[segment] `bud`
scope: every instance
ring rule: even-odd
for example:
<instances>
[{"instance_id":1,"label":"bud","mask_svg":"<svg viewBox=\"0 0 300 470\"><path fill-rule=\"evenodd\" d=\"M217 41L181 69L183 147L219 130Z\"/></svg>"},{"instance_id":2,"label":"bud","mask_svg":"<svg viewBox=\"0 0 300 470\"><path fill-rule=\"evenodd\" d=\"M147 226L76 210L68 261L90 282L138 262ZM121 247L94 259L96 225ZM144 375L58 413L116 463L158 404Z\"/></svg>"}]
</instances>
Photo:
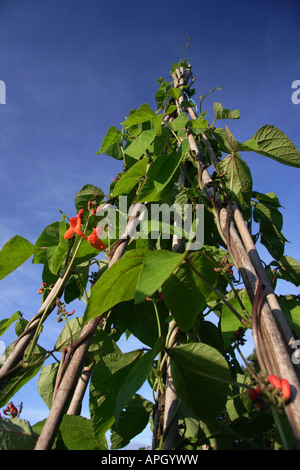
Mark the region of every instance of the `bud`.
<instances>
[{"instance_id":1,"label":"bud","mask_svg":"<svg viewBox=\"0 0 300 470\"><path fill-rule=\"evenodd\" d=\"M268 378L269 383L275 387L275 388L280 390L281 388L281 382L279 378L277 376L273 375L269 375Z\"/></svg>"},{"instance_id":2,"label":"bud","mask_svg":"<svg viewBox=\"0 0 300 470\"><path fill-rule=\"evenodd\" d=\"M284 400L286 401L290 398L291 394L291 391L289 382L285 379L281 379L281 393Z\"/></svg>"}]
</instances>

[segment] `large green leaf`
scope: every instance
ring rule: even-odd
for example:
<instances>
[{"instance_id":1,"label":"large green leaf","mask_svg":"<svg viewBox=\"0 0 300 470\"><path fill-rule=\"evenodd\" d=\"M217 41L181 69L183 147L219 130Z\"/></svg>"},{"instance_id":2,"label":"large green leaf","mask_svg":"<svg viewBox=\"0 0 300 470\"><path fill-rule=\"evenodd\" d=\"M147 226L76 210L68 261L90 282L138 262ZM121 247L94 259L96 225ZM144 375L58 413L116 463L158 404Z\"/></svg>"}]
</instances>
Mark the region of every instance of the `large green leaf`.
<instances>
[{"instance_id":1,"label":"large green leaf","mask_svg":"<svg viewBox=\"0 0 300 470\"><path fill-rule=\"evenodd\" d=\"M91 420L81 416L64 415L61 423L59 429L59 439L63 441L64 446L69 450L107 450L107 444L105 436L99 439L96 438L94 433L93 424Z\"/></svg>"},{"instance_id":2,"label":"large green leaf","mask_svg":"<svg viewBox=\"0 0 300 470\"><path fill-rule=\"evenodd\" d=\"M280 163L298 168L300 168L300 154L292 141L280 130L274 126L270 125L265 125L258 130L253 136L252 138L243 144L239 144L239 150L249 151L253 151L267 157L274 159Z\"/></svg>"},{"instance_id":3,"label":"large green leaf","mask_svg":"<svg viewBox=\"0 0 300 470\"><path fill-rule=\"evenodd\" d=\"M59 223L59 244L56 246L52 246L48 248L47 253L48 265L50 270L52 274L58 275L64 258L68 249L68 242L64 238L64 234L67 229L67 225L64 219Z\"/></svg>"},{"instance_id":4,"label":"large green leaf","mask_svg":"<svg viewBox=\"0 0 300 470\"><path fill-rule=\"evenodd\" d=\"M116 402L115 413L115 420L117 423L123 408L125 408L129 401L145 382L148 376L153 365L154 360L163 347L165 340L163 337L157 338L157 340L153 348L137 360L129 372L125 380L122 384L119 390Z\"/></svg>"},{"instance_id":5,"label":"large green leaf","mask_svg":"<svg viewBox=\"0 0 300 470\"><path fill-rule=\"evenodd\" d=\"M34 433L28 421L18 418L18 417L9 419L1 418L0 416L0 450L33 450L36 444L38 436Z\"/></svg>"},{"instance_id":6,"label":"large green leaf","mask_svg":"<svg viewBox=\"0 0 300 470\"><path fill-rule=\"evenodd\" d=\"M148 171L146 180L135 202L145 202L160 201L172 191L174 182L177 174L177 171L181 162L184 157L188 147L185 139L177 152L171 154L158 156L151 165Z\"/></svg>"},{"instance_id":7,"label":"large green leaf","mask_svg":"<svg viewBox=\"0 0 300 470\"><path fill-rule=\"evenodd\" d=\"M59 367L59 363L53 364L48 364L42 368L38 381L38 389L39 393L46 405L49 409L51 408L54 389L57 377Z\"/></svg>"},{"instance_id":8,"label":"large green leaf","mask_svg":"<svg viewBox=\"0 0 300 470\"><path fill-rule=\"evenodd\" d=\"M283 217L281 213L276 206L267 202L259 202L255 204L253 211L253 219L257 222L264 221L275 226L279 230L281 230L283 225Z\"/></svg>"},{"instance_id":9,"label":"large green leaf","mask_svg":"<svg viewBox=\"0 0 300 470\"><path fill-rule=\"evenodd\" d=\"M193 326L194 322L198 315L205 307L213 292L209 286L194 272L188 264L184 263L180 267L178 271L174 274L164 283L163 288L164 300L182 331L187 331ZM193 265L198 271L211 285L215 287L219 276L214 270L214 263L202 253L190 255L190 258Z\"/></svg>"},{"instance_id":10,"label":"large green leaf","mask_svg":"<svg viewBox=\"0 0 300 470\"><path fill-rule=\"evenodd\" d=\"M273 224L269 222L265 221L261 221L260 226L260 235L261 233L260 241L267 249L271 255L274 259L279 260L283 256L286 239L279 229Z\"/></svg>"},{"instance_id":11,"label":"large green leaf","mask_svg":"<svg viewBox=\"0 0 300 470\"><path fill-rule=\"evenodd\" d=\"M142 249L137 249L135 250L131 250L124 254L123 257L106 270L93 287L91 295L89 299L87 307L84 314L84 322L96 317L107 311L120 302L123 302L134 298L136 286L139 274L143 266L143 262L148 250Z\"/></svg>"},{"instance_id":12,"label":"large green leaf","mask_svg":"<svg viewBox=\"0 0 300 470\"><path fill-rule=\"evenodd\" d=\"M193 119L188 121L187 126L194 130L197 133L204 132L207 128L209 124L209 122L199 116L195 119Z\"/></svg>"},{"instance_id":13,"label":"large green leaf","mask_svg":"<svg viewBox=\"0 0 300 470\"><path fill-rule=\"evenodd\" d=\"M51 246L57 246L59 242L59 222L57 221L50 224L45 227L35 243L35 247L40 249L35 252L33 259L33 263L47 263L47 248Z\"/></svg>"},{"instance_id":14,"label":"large green leaf","mask_svg":"<svg viewBox=\"0 0 300 470\"><path fill-rule=\"evenodd\" d=\"M203 343L190 343L166 350L171 359L171 368L173 381L176 393L179 399L197 418L205 421L216 418L224 409L227 400L228 384L230 380L230 375L227 362L223 356L215 349L208 345Z\"/></svg>"},{"instance_id":15,"label":"large green leaf","mask_svg":"<svg viewBox=\"0 0 300 470\"><path fill-rule=\"evenodd\" d=\"M129 332L137 338L142 343L152 348L158 337L158 326L154 306L152 302L148 301L137 304L133 301L123 302L117 305L113 308L109 319L117 329L118 331ZM167 333L168 327L167 319L169 315L168 309L163 301L158 301L156 305L160 324L161 333L164 337Z\"/></svg>"},{"instance_id":16,"label":"large green leaf","mask_svg":"<svg viewBox=\"0 0 300 470\"><path fill-rule=\"evenodd\" d=\"M283 255L286 238L285 238L281 231L283 223L283 218L281 213L278 208L281 206L277 197L274 193L263 194L258 192L253 192L251 196L255 198L253 210L253 218L255 222L259 223L259 232L261 236L260 241L274 258L278 260Z\"/></svg>"},{"instance_id":17,"label":"large green leaf","mask_svg":"<svg viewBox=\"0 0 300 470\"><path fill-rule=\"evenodd\" d=\"M119 390L130 371L142 353L139 351L133 351L126 353L122 353L117 351L110 354L105 355L97 361L94 367L91 379L89 405L96 439L101 439L114 423L115 407Z\"/></svg>"},{"instance_id":18,"label":"large green leaf","mask_svg":"<svg viewBox=\"0 0 300 470\"><path fill-rule=\"evenodd\" d=\"M111 149L114 145L119 143L120 139L122 136L121 132L114 126L111 126L108 130L107 134L105 136L99 151L97 152L98 156L99 154L108 152L108 155L111 155Z\"/></svg>"},{"instance_id":19,"label":"large green leaf","mask_svg":"<svg viewBox=\"0 0 300 470\"><path fill-rule=\"evenodd\" d=\"M235 198L240 204L245 206L249 206L252 193L252 178L250 170L248 166L244 160L239 156L235 154L231 154L223 160L219 162L218 167L219 172L224 174L226 187L233 194Z\"/></svg>"},{"instance_id":20,"label":"large green leaf","mask_svg":"<svg viewBox=\"0 0 300 470\"><path fill-rule=\"evenodd\" d=\"M154 294L162 285L176 270L182 262L184 260L185 254L180 254L165 250L158 250L151 252L145 256L143 264L136 287L135 295L134 297L136 303L142 302L148 297Z\"/></svg>"},{"instance_id":21,"label":"large green leaf","mask_svg":"<svg viewBox=\"0 0 300 470\"><path fill-rule=\"evenodd\" d=\"M125 411L122 412L117 425L116 423L112 426L111 433L111 449L118 449L123 448L129 444L132 438L141 433L147 425L149 421L150 413L154 405L149 401L141 396L142 395L135 394L126 407Z\"/></svg>"},{"instance_id":22,"label":"large green leaf","mask_svg":"<svg viewBox=\"0 0 300 470\"><path fill-rule=\"evenodd\" d=\"M135 159L139 159L151 145L154 139L156 134L156 130L154 129L149 129L151 130L146 130L139 135L135 140L131 142L129 146L124 149L124 153Z\"/></svg>"},{"instance_id":23,"label":"large green leaf","mask_svg":"<svg viewBox=\"0 0 300 470\"><path fill-rule=\"evenodd\" d=\"M292 283L296 286L298 287L300 284L300 265L298 261L291 257L287 255L283 256L279 259L279 266L278 277Z\"/></svg>"},{"instance_id":24,"label":"large green leaf","mask_svg":"<svg viewBox=\"0 0 300 470\"><path fill-rule=\"evenodd\" d=\"M97 200L98 205L102 200L104 198L104 194L102 190L98 187L94 185L90 184L87 184L82 187L80 191L76 194L75 199L75 205L77 213L81 209L83 209L87 214L88 210L88 202L94 198L98 199Z\"/></svg>"},{"instance_id":25,"label":"large green leaf","mask_svg":"<svg viewBox=\"0 0 300 470\"><path fill-rule=\"evenodd\" d=\"M124 127L128 128L134 125L143 123L147 121L152 120L156 115L149 105L145 103L132 113L130 115L125 121L121 123Z\"/></svg>"},{"instance_id":26,"label":"large green leaf","mask_svg":"<svg viewBox=\"0 0 300 470\"><path fill-rule=\"evenodd\" d=\"M113 197L121 195L125 195L129 194L132 189L139 183L139 180L145 176L148 163L148 159L147 157L137 162L125 173L121 177L114 188L112 195Z\"/></svg>"},{"instance_id":27,"label":"large green leaf","mask_svg":"<svg viewBox=\"0 0 300 470\"><path fill-rule=\"evenodd\" d=\"M4 278L20 266L34 254L40 248L36 247L27 240L21 236L16 235L7 242L3 247L0 252L0 280Z\"/></svg>"},{"instance_id":28,"label":"large green leaf","mask_svg":"<svg viewBox=\"0 0 300 470\"><path fill-rule=\"evenodd\" d=\"M188 116L184 113L183 113L181 114L180 114L172 121L171 126L174 131L177 131L185 127L185 126L189 120Z\"/></svg>"}]
</instances>

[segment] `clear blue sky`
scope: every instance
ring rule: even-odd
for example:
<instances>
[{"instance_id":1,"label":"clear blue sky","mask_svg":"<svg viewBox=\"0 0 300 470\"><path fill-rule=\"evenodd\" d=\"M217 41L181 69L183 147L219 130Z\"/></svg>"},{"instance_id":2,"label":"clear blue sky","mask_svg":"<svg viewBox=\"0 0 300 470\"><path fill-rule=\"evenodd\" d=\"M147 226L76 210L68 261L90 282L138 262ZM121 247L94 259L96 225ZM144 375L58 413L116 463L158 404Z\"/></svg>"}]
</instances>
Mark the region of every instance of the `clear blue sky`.
<instances>
[{"instance_id":1,"label":"clear blue sky","mask_svg":"<svg viewBox=\"0 0 300 470\"><path fill-rule=\"evenodd\" d=\"M203 102L211 122L213 101L220 101L224 107L241 110L241 119L230 123L230 128L239 142L247 141L263 124L273 124L283 131L300 150L300 106L291 102L291 83L300 78L299 46L300 42L299 16L300 10L299 0L205 1L190 2L155 0L150 2L86 0L0 0L0 79L6 83L6 105L0 105L0 196L1 200L0 247L16 233L34 242L47 224L60 219L59 209L72 215L76 193L85 184L95 184L107 192L110 183L121 168L120 163L108 157L95 155L110 125L118 126L130 110L146 102L155 108L154 96L158 78L169 74L172 64L182 58L189 35L193 39L187 52L196 78L196 101L213 87L220 85L222 90L216 92ZM255 189L264 193L275 192L285 208L283 232L290 243L286 245L286 254L300 260L299 240L300 236L298 195L300 171L254 154L243 154L252 172ZM28 262L0 283L1 319L8 317L20 309L29 319L39 308L41 299L36 293L40 283L41 268ZM41 400L28 391L17 395L15 402L24 401L24 418L34 422L44 417L46 409ZM57 337L57 326L50 324L49 345ZM13 327L2 340L8 343L14 338ZM282 292L297 292L289 285L282 282Z\"/></svg>"}]
</instances>

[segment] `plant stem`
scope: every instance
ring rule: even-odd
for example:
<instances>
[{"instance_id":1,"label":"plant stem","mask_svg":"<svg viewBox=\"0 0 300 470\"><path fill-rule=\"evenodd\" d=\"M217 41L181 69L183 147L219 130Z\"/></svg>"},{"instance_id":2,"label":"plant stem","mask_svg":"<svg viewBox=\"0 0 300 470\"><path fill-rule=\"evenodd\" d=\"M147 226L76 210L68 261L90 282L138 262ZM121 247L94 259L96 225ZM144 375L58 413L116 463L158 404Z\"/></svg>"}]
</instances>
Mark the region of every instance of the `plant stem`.
<instances>
[{"instance_id":1,"label":"plant stem","mask_svg":"<svg viewBox=\"0 0 300 470\"><path fill-rule=\"evenodd\" d=\"M241 322L243 325L245 319L238 313L224 297L218 290L214 288L208 280L203 276L200 273L194 266L188 257L185 260L186 264L187 262L191 268L197 275L202 280L209 286L212 290L225 304L234 314Z\"/></svg>"}]
</instances>

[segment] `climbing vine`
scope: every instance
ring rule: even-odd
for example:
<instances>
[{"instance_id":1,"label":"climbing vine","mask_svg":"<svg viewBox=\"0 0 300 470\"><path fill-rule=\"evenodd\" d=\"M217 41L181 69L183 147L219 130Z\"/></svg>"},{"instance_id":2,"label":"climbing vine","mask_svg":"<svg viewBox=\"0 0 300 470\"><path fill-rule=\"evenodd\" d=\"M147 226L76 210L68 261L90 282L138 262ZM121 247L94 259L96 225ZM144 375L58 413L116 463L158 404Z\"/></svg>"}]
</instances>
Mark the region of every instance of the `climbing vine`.
<instances>
[{"instance_id":1,"label":"climbing vine","mask_svg":"<svg viewBox=\"0 0 300 470\"><path fill-rule=\"evenodd\" d=\"M122 449L150 423L153 434L152 450L252 449L300 449L299 369L295 353L300 328L298 296L276 294L276 280L282 279L298 287L300 283L300 264L286 254L281 205L275 193L264 194L256 191L246 159L251 151L294 168L300 168L300 155L292 142L282 131L271 125L262 126L247 142L239 142L230 130L230 121L240 119L240 111L224 108L218 101L213 104L214 120L210 124L203 108L207 94L201 96L198 109L191 65L186 58L173 65L170 76L158 80L155 111L146 103L130 111L118 127L110 126L97 154L104 154L120 161L124 167L110 185L109 194L89 183L75 193L74 207L66 207L58 220L47 225L34 243L16 234L0 250L0 279L4 278L28 260L43 267L40 291L42 302L39 310L31 319L18 312L0 322L1 335L14 324L17 339L4 351L0 376L0 449ZM49 409L49 418L33 425L22 419L22 412L14 404L14 394L39 373L38 392ZM55 315L63 327L51 351L42 347L43 335L47 335L47 317ZM136 337L144 347L123 353L118 341L123 335ZM244 357L242 349L248 331L252 332L255 348L252 356ZM81 417L81 402L87 393L89 401L90 419ZM262 262L257 247L260 242L267 249L272 259L269 263ZM84 316L77 316L72 304L76 299L85 303ZM145 382L152 390L152 400L144 398L139 392ZM111 444L105 438L110 430Z\"/></svg>"}]
</instances>

